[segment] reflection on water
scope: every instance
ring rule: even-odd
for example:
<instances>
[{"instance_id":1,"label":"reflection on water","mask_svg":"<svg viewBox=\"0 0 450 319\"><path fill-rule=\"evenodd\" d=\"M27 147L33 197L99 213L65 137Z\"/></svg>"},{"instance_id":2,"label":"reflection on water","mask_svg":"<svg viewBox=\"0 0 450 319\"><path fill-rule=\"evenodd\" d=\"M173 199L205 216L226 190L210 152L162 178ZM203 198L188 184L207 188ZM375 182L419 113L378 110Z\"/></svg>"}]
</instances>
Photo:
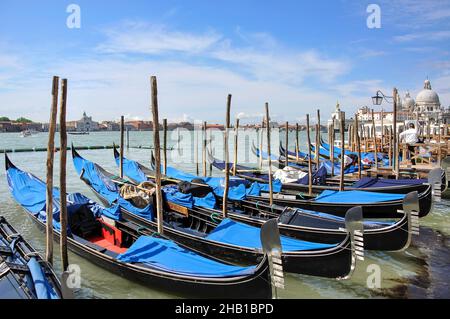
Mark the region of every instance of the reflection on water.
<instances>
[{"instance_id":1,"label":"reflection on water","mask_svg":"<svg viewBox=\"0 0 450 319\"><path fill-rule=\"evenodd\" d=\"M343 281L291 274L286 274L286 289L279 292L279 296L285 298L450 298L450 258L449 242L450 230L450 222L448 218L450 201L444 200L435 205L434 211L428 216L420 220L421 224L420 237L413 240L413 245L404 252L365 252L365 261L360 263L351 279ZM177 296L167 294L127 280L102 269L76 255L69 253L70 263L77 263L81 268L82 288L76 292L76 297L89 298L176 298ZM0 191L2 195L0 202L0 213L10 221L38 251L43 252L45 248L45 235L39 231L23 210L14 202L9 193L4 170L0 170ZM201 161L201 150L196 158L195 152L186 152L195 140L190 133L180 139L179 149L175 144L178 138L175 132L168 146L175 148L174 153L169 153L169 164L175 162L177 167L195 173L196 166L191 159L197 158ZM11 153L9 158L21 168L29 171L41 178L45 178L45 152ZM17 148L45 147L47 137L45 132L29 138L21 138L17 133L4 133L0 139L0 149ZM118 132L100 132L87 135L69 136L69 142L79 146L110 145L114 142L118 143L120 139ZM114 162L112 150L84 150L79 153L98 163L108 170L118 173ZM80 181L75 172L69 156L67 167L67 188L69 192L81 192L94 199L95 195ZM238 159L256 164L257 160L252 156L251 152L244 152L244 147L249 150L253 139L259 145L255 134L240 138ZM371 263L381 267L381 289L368 289L366 283L369 274L366 270ZM151 132L130 132L130 146L150 146L152 139ZM124 151L126 156L150 165L150 150L146 149L131 148ZM221 159L223 152L219 133L215 139L215 155ZM59 181L58 174L59 169L58 156L55 156L55 181ZM60 270L59 254L56 254L56 270ZM301 131L300 144L304 147L306 139ZM294 144L294 134L291 132L289 142L292 148ZM273 152L277 155L278 147L277 143L272 143ZM283 132L279 137L284 141ZM4 168L3 157L0 164ZM221 174L216 169L213 174ZM56 244L55 253L60 248Z\"/></svg>"}]
</instances>

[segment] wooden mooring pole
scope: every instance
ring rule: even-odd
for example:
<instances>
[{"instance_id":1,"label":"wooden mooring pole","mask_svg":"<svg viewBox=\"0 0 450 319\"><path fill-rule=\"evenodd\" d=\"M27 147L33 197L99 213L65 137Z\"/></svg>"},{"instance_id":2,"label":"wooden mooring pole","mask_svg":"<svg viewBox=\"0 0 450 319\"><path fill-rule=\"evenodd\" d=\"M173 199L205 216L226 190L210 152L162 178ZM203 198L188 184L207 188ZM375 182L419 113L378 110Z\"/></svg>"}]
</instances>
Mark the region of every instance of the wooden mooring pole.
<instances>
[{"instance_id":1,"label":"wooden mooring pole","mask_svg":"<svg viewBox=\"0 0 450 319\"><path fill-rule=\"evenodd\" d=\"M203 176L206 177L207 175L206 153L207 143L207 123L208 122L204 121L202 131L203 131L202 135L203 139L202 146L202 166Z\"/></svg>"},{"instance_id":2,"label":"wooden mooring pole","mask_svg":"<svg viewBox=\"0 0 450 319\"><path fill-rule=\"evenodd\" d=\"M296 143L295 147L296 155L296 161L299 161L299 125L300 124L296 123L296 129L295 127L296 133L295 132L296 136Z\"/></svg>"},{"instance_id":3,"label":"wooden mooring pole","mask_svg":"<svg viewBox=\"0 0 450 319\"><path fill-rule=\"evenodd\" d=\"M60 127L60 197L60 250L63 272L67 270L69 264L68 260L67 239L67 230L68 218L67 214L66 181L66 170L67 148L66 116L67 92L67 79L62 79L61 88L61 99L59 119Z\"/></svg>"},{"instance_id":4,"label":"wooden mooring pole","mask_svg":"<svg viewBox=\"0 0 450 319\"><path fill-rule=\"evenodd\" d=\"M165 176L167 173L167 128L167 120L165 117L163 120L163 172Z\"/></svg>"},{"instance_id":5,"label":"wooden mooring pole","mask_svg":"<svg viewBox=\"0 0 450 319\"><path fill-rule=\"evenodd\" d=\"M238 138L239 122L239 118L236 118L235 130L234 141L234 153L233 168L232 172L234 177L236 175L236 171L238 158Z\"/></svg>"},{"instance_id":6,"label":"wooden mooring pole","mask_svg":"<svg viewBox=\"0 0 450 319\"><path fill-rule=\"evenodd\" d=\"M227 97L226 114L224 132L224 148L225 180L223 200L222 211L223 218L227 218L228 214L227 213L227 206L229 182L229 161L228 138L228 132L230 125L230 119L231 101L232 95L230 94L229 93Z\"/></svg>"},{"instance_id":7,"label":"wooden mooring pole","mask_svg":"<svg viewBox=\"0 0 450 319\"><path fill-rule=\"evenodd\" d=\"M341 111L341 119L340 123L341 135L341 163L340 180L340 184L339 188L341 192L342 191L344 190L344 179L345 159L345 150L344 146L345 140L344 141L345 131L345 112Z\"/></svg>"},{"instance_id":8,"label":"wooden mooring pole","mask_svg":"<svg viewBox=\"0 0 450 319\"><path fill-rule=\"evenodd\" d=\"M124 116L121 116L120 123L120 155L119 159L120 165L120 178L123 178L123 165L124 147Z\"/></svg>"},{"instance_id":9,"label":"wooden mooring pole","mask_svg":"<svg viewBox=\"0 0 450 319\"><path fill-rule=\"evenodd\" d=\"M151 107L152 111L153 133L153 137L155 160L155 172L156 194L157 227L158 233L163 234L163 206L161 188L161 165L160 146L159 129L158 104L158 100L157 81L156 76L151 76L150 80L151 84Z\"/></svg>"},{"instance_id":10,"label":"wooden mooring pole","mask_svg":"<svg viewBox=\"0 0 450 319\"><path fill-rule=\"evenodd\" d=\"M306 114L306 123L307 129L306 127L307 132L308 152L308 193L311 197L312 193L312 160L311 155L312 157L311 146L310 127L309 118L309 114Z\"/></svg>"},{"instance_id":11,"label":"wooden mooring pole","mask_svg":"<svg viewBox=\"0 0 450 319\"><path fill-rule=\"evenodd\" d=\"M54 143L56 124L59 83L59 77L54 76L52 86L52 100L50 113L49 130L47 151L46 174L46 261L53 265L53 174L54 152L55 148Z\"/></svg>"},{"instance_id":12,"label":"wooden mooring pole","mask_svg":"<svg viewBox=\"0 0 450 319\"><path fill-rule=\"evenodd\" d=\"M375 168L378 168L377 144L376 135L376 129L375 122L374 111L372 108L371 112L372 120L373 132L374 150L374 154Z\"/></svg>"},{"instance_id":13,"label":"wooden mooring pole","mask_svg":"<svg viewBox=\"0 0 450 319\"><path fill-rule=\"evenodd\" d=\"M269 203L271 207L273 204L273 192L272 177L271 156L270 135L270 124L269 109L269 105L266 101L265 106L266 121L267 133L267 143L268 163L268 169L269 189Z\"/></svg>"},{"instance_id":14,"label":"wooden mooring pole","mask_svg":"<svg viewBox=\"0 0 450 319\"><path fill-rule=\"evenodd\" d=\"M361 179L362 168L361 149L361 144L359 131L360 125L359 127L358 114L357 112L355 115L355 126L356 140L356 144L358 155L358 178Z\"/></svg>"},{"instance_id":15,"label":"wooden mooring pole","mask_svg":"<svg viewBox=\"0 0 450 319\"><path fill-rule=\"evenodd\" d=\"M288 167L289 165L288 145L289 129L289 125L288 121L286 121L285 126L286 135L285 138L285 153L286 151L285 158L285 166Z\"/></svg>"}]
</instances>

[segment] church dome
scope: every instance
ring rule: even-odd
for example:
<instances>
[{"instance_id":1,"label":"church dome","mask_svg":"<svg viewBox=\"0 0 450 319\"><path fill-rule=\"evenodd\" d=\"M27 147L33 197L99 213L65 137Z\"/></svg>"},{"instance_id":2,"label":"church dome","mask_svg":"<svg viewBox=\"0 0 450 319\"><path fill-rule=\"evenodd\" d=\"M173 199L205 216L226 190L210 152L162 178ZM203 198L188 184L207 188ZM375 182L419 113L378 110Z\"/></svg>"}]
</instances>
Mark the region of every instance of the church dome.
<instances>
[{"instance_id":1,"label":"church dome","mask_svg":"<svg viewBox=\"0 0 450 319\"><path fill-rule=\"evenodd\" d=\"M431 85L429 80L426 80L424 84L424 89L418 93L417 97L416 98L416 103L417 105L426 106L435 106L439 107L440 105L439 97L437 93L431 89Z\"/></svg>"},{"instance_id":2,"label":"church dome","mask_svg":"<svg viewBox=\"0 0 450 319\"><path fill-rule=\"evenodd\" d=\"M411 98L409 91L407 91L403 100L402 105L405 110L413 110L415 106L415 102L413 98Z\"/></svg>"}]
</instances>

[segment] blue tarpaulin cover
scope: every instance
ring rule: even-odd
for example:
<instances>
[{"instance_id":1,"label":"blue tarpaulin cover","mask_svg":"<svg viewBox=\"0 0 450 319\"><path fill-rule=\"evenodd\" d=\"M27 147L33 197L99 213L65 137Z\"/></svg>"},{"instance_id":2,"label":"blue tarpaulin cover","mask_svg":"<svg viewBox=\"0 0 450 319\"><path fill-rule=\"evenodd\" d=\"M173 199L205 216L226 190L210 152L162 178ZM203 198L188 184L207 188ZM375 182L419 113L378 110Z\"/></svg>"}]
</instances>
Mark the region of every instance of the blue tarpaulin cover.
<instances>
[{"instance_id":1,"label":"blue tarpaulin cover","mask_svg":"<svg viewBox=\"0 0 450 319\"><path fill-rule=\"evenodd\" d=\"M174 202L180 205L187 207L192 208L192 204L200 207L211 208L215 208L216 204L215 198L213 194L209 194L203 198L199 197L195 197L191 195L184 194L180 192L177 195L176 190L171 188L166 191L164 186L163 191L167 194L166 199ZM139 183L150 180L142 170L138 162L123 157L123 168L124 174L133 180ZM120 165L120 160L117 156L115 159L117 165ZM202 178L205 179L214 179L212 178Z\"/></svg>"},{"instance_id":2,"label":"blue tarpaulin cover","mask_svg":"<svg viewBox=\"0 0 450 319\"><path fill-rule=\"evenodd\" d=\"M60 299L54 288L48 281L46 277L43 272L41 265L37 261L35 257L31 257L27 264L30 271L34 286L37 298L40 299Z\"/></svg>"},{"instance_id":3,"label":"blue tarpaulin cover","mask_svg":"<svg viewBox=\"0 0 450 319\"><path fill-rule=\"evenodd\" d=\"M10 191L17 202L23 206L28 211L32 213L39 213L40 211L45 209L46 203L46 184L30 173L23 172L22 170L12 167L10 167L7 172L7 179ZM59 198L60 194L59 189L53 188L53 198Z\"/></svg>"},{"instance_id":4,"label":"blue tarpaulin cover","mask_svg":"<svg viewBox=\"0 0 450 319\"><path fill-rule=\"evenodd\" d=\"M46 222L46 217L45 209L46 203L46 184L31 173L27 173L15 167L10 167L7 172L8 185L13 196L17 202L29 212L38 217L41 221ZM71 193L67 195L67 209L68 215L73 214L81 205L87 205L95 216L103 215L116 220L120 220L120 208L116 205L106 208L99 205L83 195L79 193ZM58 188L53 188L53 225L55 229L60 230L60 192Z\"/></svg>"},{"instance_id":5,"label":"blue tarpaulin cover","mask_svg":"<svg viewBox=\"0 0 450 319\"><path fill-rule=\"evenodd\" d=\"M120 261L130 263L139 263L146 264L153 267L159 268L164 271L188 275L192 275L206 277L227 277L248 275L254 272L255 266L245 267L235 266L222 263L199 255L192 251L187 250L170 241L160 238L145 236L141 236L136 241L125 253L121 254L116 258Z\"/></svg>"},{"instance_id":6,"label":"blue tarpaulin cover","mask_svg":"<svg viewBox=\"0 0 450 319\"><path fill-rule=\"evenodd\" d=\"M207 239L238 246L250 248L261 248L260 235L260 228L255 227L234 221L228 218L226 218L206 237ZM333 247L337 244L326 244L304 241L284 236L280 236L281 243L283 251L299 251L317 249L324 249Z\"/></svg>"},{"instance_id":7,"label":"blue tarpaulin cover","mask_svg":"<svg viewBox=\"0 0 450 319\"><path fill-rule=\"evenodd\" d=\"M324 190L315 200L316 202L329 203L346 203L365 204L381 202L390 201L401 200L406 196L403 194L379 193L374 192L358 191L354 190L350 191L342 191Z\"/></svg>"},{"instance_id":8,"label":"blue tarpaulin cover","mask_svg":"<svg viewBox=\"0 0 450 319\"><path fill-rule=\"evenodd\" d=\"M332 171L332 164L330 160L322 160L321 165L327 170L327 174L331 175ZM344 170L344 174L354 173L354 172L358 171L358 167L355 165L350 165L350 166L345 168ZM339 174L340 170L340 163L335 163L334 166L334 173L335 175Z\"/></svg>"},{"instance_id":9,"label":"blue tarpaulin cover","mask_svg":"<svg viewBox=\"0 0 450 319\"><path fill-rule=\"evenodd\" d=\"M85 180L86 180L93 189L109 202L110 205L117 204L121 207L130 212L146 219L151 220L154 218L152 205L148 205L142 209L135 206L130 202L124 199L119 193L120 190L117 184L112 181L109 177L102 173L101 169L94 163L83 158L77 156L72 159L77 173Z\"/></svg>"},{"instance_id":10,"label":"blue tarpaulin cover","mask_svg":"<svg viewBox=\"0 0 450 319\"><path fill-rule=\"evenodd\" d=\"M194 179L201 179L212 188L214 192L217 196L222 197L224 193L224 178L218 177L201 177L188 173L179 170L172 167L167 167L166 171L166 175L173 178L182 180L190 182ZM232 200L241 200L245 199L247 195L258 196L260 195L260 193L256 194L256 189L251 186L247 189L246 187L247 183L244 179L238 178L230 178L229 188L228 193L228 198ZM273 191L277 192L281 191L282 183L278 180L273 180ZM264 184L259 184L259 188L263 191L268 191L268 185Z\"/></svg>"},{"instance_id":11,"label":"blue tarpaulin cover","mask_svg":"<svg viewBox=\"0 0 450 319\"><path fill-rule=\"evenodd\" d=\"M393 186L410 185L420 185L429 181L426 179L383 179L367 177L364 177L352 185L352 187L359 188L383 187Z\"/></svg>"}]
</instances>

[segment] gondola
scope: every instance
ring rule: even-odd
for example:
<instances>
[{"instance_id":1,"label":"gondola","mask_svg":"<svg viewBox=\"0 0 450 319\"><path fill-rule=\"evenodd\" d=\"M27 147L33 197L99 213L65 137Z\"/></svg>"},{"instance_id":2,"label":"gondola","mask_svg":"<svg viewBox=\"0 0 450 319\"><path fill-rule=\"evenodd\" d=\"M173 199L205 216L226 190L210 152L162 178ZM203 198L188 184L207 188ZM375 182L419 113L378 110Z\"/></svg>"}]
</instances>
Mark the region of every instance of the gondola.
<instances>
[{"instance_id":1,"label":"gondola","mask_svg":"<svg viewBox=\"0 0 450 319\"><path fill-rule=\"evenodd\" d=\"M211 215L210 213L194 212L182 209L175 209L167 204L164 211L164 235L179 243L210 256L241 264L254 263L262 258L260 243L255 242L255 238L260 231L260 228L237 222L230 219ZM284 248L282 253L283 267L287 272L334 278L347 278L354 270L356 252L352 245L353 234L352 230L347 228L344 240L338 243L330 244L303 241L288 237L282 236L281 240ZM80 177L91 189L105 205L110 205L120 197L118 183L128 184L127 182L119 179L99 166L81 157L73 146L72 153L74 166ZM152 218L145 218L134 213L133 208L121 206L122 216L127 219L155 230L156 225ZM101 186L97 181L104 183ZM361 235L363 231L361 222ZM109 190L105 189L108 184Z\"/></svg>"},{"instance_id":2,"label":"gondola","mask_svg":"<svg viewBox=\"0 0 450 319\"><path fill-rule=\"evenodd\" d=\"M38 252L11 226L3 216L0 216L0 299L62 299L61 285L53 269L49 263L45 262Z\"/></svg>"},{"instance_id":3,"label":"gondola","mask_svg":"<svg viewBox=\"0 0 450 319\"><path fill-rule=\"evenodd\" d=\"M430 181L426 179L384 179L378 178L364 177L358 181L350 180L344 180L346 190L354 190L375 192L384 193L389 193L406 194L413 191L417 191L421 193L427 190ZM319 193L325 190L338 190L340 186L330 185L330 181L325 178L323 172L314 171L312 179L313 183L312 187L313 193ZM250 168L239 164L236 175L247 180L267 183L268 179L267 173L252 172ZM300 180L290 183L283 183L281 190L286 193L295 192L304 192L308 191L308 177L307 175ZM217 159L209 154L209 162L216 168L223 171L225 166L223 161ZM443 186L446 184L446 178L444 172L442 171ZM234 164L230 163L229 168L230 170ZM336 168L336 172L340 171Z\"/></svg>"},{"instance_id":4,"label":"gondola","mask_svg":"<svg viewBox=\"0 0 450 319\"><path fill-rule=\"evenodd\" d=\"M243 200L239 201L230 201L228 215L232 219L255 226L261 225L268 218L278 218L280 233L292 237L310 241L331 243L342 241L345 236L341 229L345 226L344 219L335 216L308 211L264 204L254 205L251 201ZM411 204L404 205L404 213L398 221L394 222L364 221L364 249L369 250L385 250L396 251L406 249L411 241L412 228L418 229L418 222L413 216L412 210L418 211L417 192L413 192L405 201ZM154 180L150 176L154 175L153 171L138 162L123 157L123 172L135 185ZM188 209L191 215L195 210L211 214L220 215L221 201L217 201L218 209L195 206ZM120 166L120 156L118 150L113 146L115 162ZM413 205L415 209L407 209Z\"/></svg>"},{"instance_id":5,"label":"gondola","mask_svg":"<svg viewBox=\"0 0 450 319\"><path fill-rule=\"evenodd\" d=\"M398 217L398 210L402 210L402 205L405 194L368 192L359 190L342 191L334 190L325 190L318 195L296 194L274 194L272 203L282 206L302 208L302 209L327 213L338 216L343 217L348 209L355 206L363 206L363 218L394 218ZM433 189L431 185L427 185L425 191L419 193L419 204L420 208L419 217L424 217L431 211L433 202ZM259 196L248 195L246 199L256 202L268 202L268 192L262 192ZM281 191L281 185L279 189L274 192Z\"/></svg>"},{"instance_id":6,"label":"gondola","mask_svg":"<svg viewBox=\"0 0 450 319\"><path fill-rule=\"evenodd\" d=\"M68 245L69 249L100 267L131 280L183 296L191 297L224 298L231 295L243 298L271 298L270 272L267 258L261 254L258 264L244 267L228 264L205 256L177 244L163 236L150 232L141 226L120 218L120 210L117 204L106 209L78 193L67 194L69 228ZM43 231L46 227L45 220L45 183L32 174L24 172L14 166L5 154L7 179L13 197L26 211L31 218ZM59 190L54 187L54 239L59 241Z\"/></svg>"},{"instance_id":7,"label":"gondola","mask_svg":"<svg viewBox=\"0 0 450 319\"><path fill-rule=\"evenodd\" d=\"M325 169L328 176L332 176L333 174L332 164L330 160L326 159L320 159L319 168ZM300 164L298 161L294 160L288 158L288 167L298 169L306 172L308 169L307 164L303 163ZM260 151L253 143L252 148L252 152L258 157L262 156L265 161L268 157L267 153L263 151ZM358 165L349 165L344 168L344 174L350 174L354 173L358 171ZM284 156L280 156L276 163L276 166L281 169L286 168L286 162ZM334 167L334 175L340 171L340 164L335 162ZM312 168L314 172L316 169L316 162L315 159L312 163ZM370 168L370 165L363 165L362 168L364 170ZM314 159L314 155L312 154L311 158ZM271 155L272 159L275 155Z\"/></svg>"}]
</instances>

